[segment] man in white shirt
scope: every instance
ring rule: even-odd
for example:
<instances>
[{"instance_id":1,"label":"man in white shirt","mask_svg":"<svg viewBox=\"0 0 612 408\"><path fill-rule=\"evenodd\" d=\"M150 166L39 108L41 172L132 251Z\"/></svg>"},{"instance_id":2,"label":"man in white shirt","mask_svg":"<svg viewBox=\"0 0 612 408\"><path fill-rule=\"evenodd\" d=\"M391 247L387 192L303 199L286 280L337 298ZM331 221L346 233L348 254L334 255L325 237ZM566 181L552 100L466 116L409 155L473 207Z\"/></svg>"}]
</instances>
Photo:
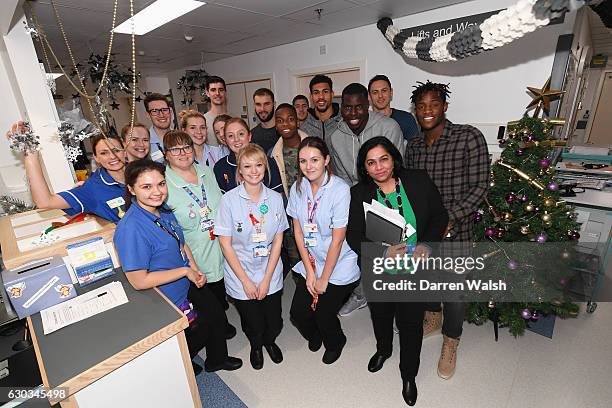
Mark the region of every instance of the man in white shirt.
<instances>
[{"instance_id":1,"label":"man in white shirt","mask_svg":"<svg viewBox=\"0 0 612 408\"><path fill-rule=\"evenodd\" d=\"M207 144L214 146L218 146L219 142L216 137L214 132L213 125L214 119L219 115L227 113L226 86L224 79L218 76L211 76L207 78L205 86L205 92L210 101L210 109L204 115L206 120L207 130Z\"/></svg>"}]
</instances>

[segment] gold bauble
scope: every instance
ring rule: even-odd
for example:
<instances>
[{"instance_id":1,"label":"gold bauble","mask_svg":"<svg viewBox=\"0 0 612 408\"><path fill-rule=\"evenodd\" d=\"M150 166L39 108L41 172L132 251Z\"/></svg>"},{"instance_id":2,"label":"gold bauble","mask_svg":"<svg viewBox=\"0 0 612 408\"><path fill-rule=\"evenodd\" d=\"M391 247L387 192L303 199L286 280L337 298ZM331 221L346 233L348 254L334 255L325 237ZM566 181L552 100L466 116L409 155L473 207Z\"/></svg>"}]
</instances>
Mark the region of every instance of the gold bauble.
<instances>
[{"instance_id":1,"label":"gold bauble","mask_svg":"<svg viewBox=\"0 0 612 408\"><path fill-rule=\"evenodd\" d=\"M503 220L506 222L510 222L513 218L512 214L508 212L504 212L502 215Z\"/></svg>"},{"instance_id":2,"label":"gold bauble","mask_svg":"<svg viewBox=\"0 0 612 408\"><path fill-rule=\"evenodd\" d=\"M547 227L553 226L552 225L552 221L546 221L548 222L544 222L544 226Z\"/></svg>"},{"instance_id":3,"label":"gold bauble","mask_svg":"<svg viewBox=\"0 0 612 408\"><path fill-rule=\"evenodd\" d=\"M569 259L571 255L570 255L569 251L565 250L563 250L561 254L561 257L564 259Z\"/></svg>"},{"instance_id":4,"label":"gold bauble","mask_svg":"<svg viewBox=\"0 0 612 408\"><path fill-rule=\"evenodd\" d=\"M525 205L524 210L525 208L525 211L529 212L533 212L535 209L534 205L532 203L528 203L530 204Z\"/></svg>"},{"instance_id":5,"label":"gold bauble","mask_svg":"<svg viewBox=\"0 0 612 408\"><path fill-rule=\"evenodd\" d=\"M524 225L520 227L520 233L524 235L528 235L530 232L530 230L529 225Z\"/></svg>"},{"instance_id":6,"label":"gold bauble","mask_svg":"<svg viewBox=\"0 0 612 408\"><path fill-rule=\"evenodd\" d=\"M540 169L539 172L539 176L541 177L545 175L545 173L544 169Z\"/></svg>"},{"instance_id":7,"label":"gold bauble","mask_svg":"<svg viewBox=\"0 0 612 408\"><path fill-rule=\"evenodd\" d=\"M493 181L490 181L489 186L492 187L490 188L495 187L495 181L491 180Z\"/></svg>"},{"instance_id":8,"label":"gold bauble","mask_svg":"<svg viewBox=\"0 0 612 408\"><path fill-rule=\"evenodd\" d=\"M545 207L551 207L555 205L555 201L554 200L550 198L546 198L543 203Z\"/></svg>"},{"instance_id":9,"label":"gold bauble","mask_svg":"<svg viewBox=\"0 0 612 408\"><path fill-rule=\"evenodd\" d=\"M553 169L550 167L548 167L545 171L545 172L548 176L552 176L553 172Z\"/></svg>"},{"instance_id":10,"label":"gold bauble","mask_svg":"<svg viewBox=\"0 0 612 408\"><path fill-rule=\"evenodd\" d=\"M542 216L541 218L543 222L548 223L552 221L552 216L548 213L545 212Z\"/></svg>"}]
</instances>

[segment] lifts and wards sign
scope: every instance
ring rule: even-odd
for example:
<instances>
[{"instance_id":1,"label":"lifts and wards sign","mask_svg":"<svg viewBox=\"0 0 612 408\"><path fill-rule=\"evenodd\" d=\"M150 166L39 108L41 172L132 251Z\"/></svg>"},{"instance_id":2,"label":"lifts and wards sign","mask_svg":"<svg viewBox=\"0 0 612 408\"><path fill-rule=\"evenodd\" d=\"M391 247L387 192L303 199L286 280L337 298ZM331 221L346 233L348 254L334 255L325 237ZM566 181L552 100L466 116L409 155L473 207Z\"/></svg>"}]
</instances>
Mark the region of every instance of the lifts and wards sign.
<instances>
[{"instance_id":1,"label":"lifts and wards sign","mask_svg":"<svg viewBox=\"0 0 612 408\"><path fill-rule=\"evenodd\" d=\"M415 36L425 38L436 38L457 32L459 32L473 26L478 26L490 17L504 10L505 9L501 9L493 11L477 14L439 22L403 29L402 32L410 36ZM564 17L550 21L550 25L562 23L564 21Z\"/></svg>"}]
</instances>

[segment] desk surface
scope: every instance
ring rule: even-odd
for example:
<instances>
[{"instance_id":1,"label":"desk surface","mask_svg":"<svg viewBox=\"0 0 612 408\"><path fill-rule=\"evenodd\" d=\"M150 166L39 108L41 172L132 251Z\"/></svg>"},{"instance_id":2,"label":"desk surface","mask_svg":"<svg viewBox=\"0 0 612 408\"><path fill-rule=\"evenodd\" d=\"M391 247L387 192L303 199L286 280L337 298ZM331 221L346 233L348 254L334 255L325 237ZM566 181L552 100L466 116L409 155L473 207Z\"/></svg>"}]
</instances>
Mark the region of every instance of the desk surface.
<instances>
[{"instance_id":1,"label":"desk surface","mask_svg":"<svg viewBox=\"0 0 612 408\"><path fill-rule=\"evenodd\" d=\"M116 280L121 281L130 302L63 328L48 335L44 335L40 313L31 316L31 330L44 384L51 387L68 386L70 395L105 375L187 327L187 321L178 310L156 291L152 289L139 291L133 289L121 269L116 269L115 275L89 285L84 288L76 287L79 294ZM154 334L155 340L149 339L145 345L136 345ZM131 350L129 355L121 354L127 349ZM87 375L82 374L88 370Z\"/></svg>"},{"instance_id":2,"label":"desk surface","mask_svg":"<svg viewBox=\"0 0 612 408\"><path fill-rule=\"evenodd\" d=\"M585 189L585 191L581 193L577 193L575 197L560 197L567 202L572 204L581 205L598 208L612 210L612 191L608 191L606 190L602 191L590 189Z\"/></svg>"}]
</instances>

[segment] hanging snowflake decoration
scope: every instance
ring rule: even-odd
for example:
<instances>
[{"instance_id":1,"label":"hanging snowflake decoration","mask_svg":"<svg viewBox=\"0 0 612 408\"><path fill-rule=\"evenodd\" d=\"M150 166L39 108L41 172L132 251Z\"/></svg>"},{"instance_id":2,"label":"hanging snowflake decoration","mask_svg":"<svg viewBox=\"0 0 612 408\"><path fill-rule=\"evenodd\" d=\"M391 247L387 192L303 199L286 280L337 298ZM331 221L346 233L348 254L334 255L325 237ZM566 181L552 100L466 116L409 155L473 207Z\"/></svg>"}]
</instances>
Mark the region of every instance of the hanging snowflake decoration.
<instances>
[{"instance_id":1,"label":"hanging snowflake decoration","mask_svg":"<svg viewBox=\"0 0 612 408\"><path fill-rule=\"evenodd\" d=\"M38 135L34 134L28 122L24 122L23 130L19 130L13 133L11 132L8 133L8 137L10 142L10 147L13 151L20 152L27 154L40 150L40 139Z\"/></svg>"},{"instance_id":2,"label":"hanging snowflake decoration","mask_svg":"<svg viewBox=\"0 0 612 408\"><path fill-rule=\"evenodd\" d=\"M56 83L54 78L52 74L46 74L46 77L47 85L53 94L57 93L56 92Z\"/></svg>"},{"instance_id":3,"label":"hanging snowflake decoration","mask_svg":"<svg viewBox=\"0 0 612 408\"><path fill-rule=\"evenodd\" d=\"M58 137L64 149L67 160L74 162L76 161L78 156L82 154L80 143L84 140L97 135L99 132L89 121L84 128L75 131L75 125L69 121L61 121L58 127ZM76 124L80 126L80 122Z\"/></svg>"}]
</instances>

